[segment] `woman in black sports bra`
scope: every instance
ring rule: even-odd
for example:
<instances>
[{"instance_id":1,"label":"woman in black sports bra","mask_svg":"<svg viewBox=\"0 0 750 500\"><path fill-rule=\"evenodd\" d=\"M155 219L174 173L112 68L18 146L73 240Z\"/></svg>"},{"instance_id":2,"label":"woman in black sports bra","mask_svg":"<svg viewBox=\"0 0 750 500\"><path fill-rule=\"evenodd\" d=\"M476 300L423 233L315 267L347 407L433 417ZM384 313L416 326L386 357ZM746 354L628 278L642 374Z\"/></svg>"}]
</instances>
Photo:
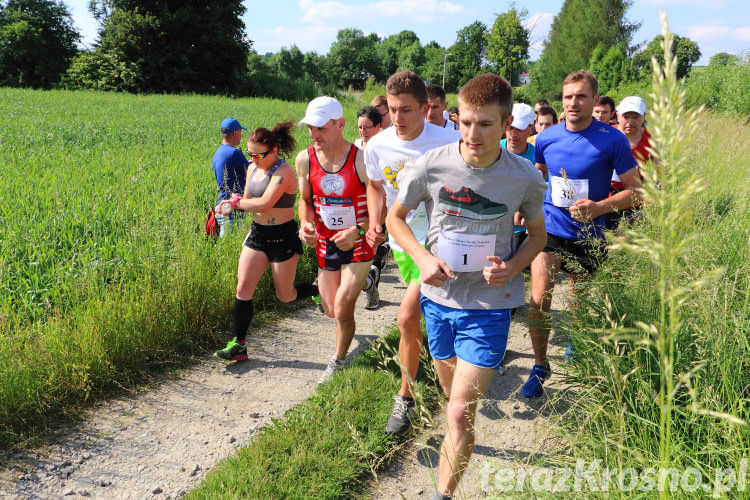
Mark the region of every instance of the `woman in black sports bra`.
<instances>
[{"instance_id":1,"label":"woman in black sports bra","mask_svg":"<svg viewBox=\"0 0 750 500\"><path fill-rule=\"evenodd\" d=\"M294 121L276 124L272 129L258 128L247 138L247 153L251 160L243 196L236 195L230 200L224 200L217 208L218 214L238 210L253 213L253 221L249 232L244 242L238 265L238 279L232 325L234 337L225 348L216 352L215 356L222 359L239 361L248 359L245 338L253 315L252 298L262 275L270 265L277 297L283 303L318 295L317 286L306 283L294 283L298 255L304 253L298 235L298 226L294 218L294 208L297 190L297 180L294 168L281 158L280 154L289 154L294 151L295 141L291 133Z\"/></svg>"}]
</instances>

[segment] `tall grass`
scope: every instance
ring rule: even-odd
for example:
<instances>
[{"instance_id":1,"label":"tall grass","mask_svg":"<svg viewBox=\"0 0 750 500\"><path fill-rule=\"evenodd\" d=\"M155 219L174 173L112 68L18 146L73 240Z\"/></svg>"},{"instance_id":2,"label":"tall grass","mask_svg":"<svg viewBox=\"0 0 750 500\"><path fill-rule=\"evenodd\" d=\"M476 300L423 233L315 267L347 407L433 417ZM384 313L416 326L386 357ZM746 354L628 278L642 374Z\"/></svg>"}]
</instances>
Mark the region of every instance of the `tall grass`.
<instances>
[{"instance_id":1,"label":"tall grass","mask_svg":"<svg viewBox=\"0 0 750 500\"><path fill-rule=\"evenodd\" d=\"M155 367L180 363L185 357L211 348L226 337L236 278L236 266L244 230L212 245L201 232L207 209L216 202L216 186L209 160L220 140L218 125L224 117L235 116L249 129L303 116L306 104L270 100L191 96L139 96L113 93L0 89L0 278L0 450L35 434L55 417L74 411L92 395L131 383ZM286 310L276 302L267 275L255 296L263 311ZM299 276L309 278L315 269L309 255L300 263ZM304 127L294 131L300 149L310 144ZM346 137L356 138L356 119L348 120ZM348 106L346 116L354 118L355 106ZM249 227L249 218L240 226Z\"/></svg>"},{"instance_id":2,"label":"tall grass","mask_svg":"<svg viewBox=\"0 0 750 500\"><path fill-rule=\"evenodd\" d=\"M560 420L570 439L574 458L601 459L614 471L697 467L709 481L717 477L714 471L730 469L736 472L750 453L750 345L748 335L750 281L748 261L750 209L746 179L750 177L750 127L738 127L730 118L685 109L683 87L675 80L675 60L667 50L672 36L664 22L665 66L655 66L648 119L653 138L653 162L643 165L645 206L643 219L624 232L624 239L613 238L611 258L594 277L583 310L559 328L572 330L577 362L569 367L570 398L575 404ZM693 497L696 491L661 489L659 497ZM719 485L718 491L740 497L736 483ZM655 491L627 495L653 497Z\"/></svg>"}]
</instances>

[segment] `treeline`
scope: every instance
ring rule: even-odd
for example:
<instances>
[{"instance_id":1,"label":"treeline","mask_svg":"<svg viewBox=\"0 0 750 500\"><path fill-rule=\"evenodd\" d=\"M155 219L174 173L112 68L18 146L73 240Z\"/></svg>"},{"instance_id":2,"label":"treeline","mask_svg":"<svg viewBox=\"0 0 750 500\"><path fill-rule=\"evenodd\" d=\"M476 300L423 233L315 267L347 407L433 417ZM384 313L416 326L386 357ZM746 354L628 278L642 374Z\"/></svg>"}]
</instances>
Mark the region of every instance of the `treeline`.
<instances>
[{"instance_id":1,"label":"treeline","mask_svg":"<svg viewBox=\"0 0 750 500\"><path fill-rule=\"evenodd\" d=\"M58 0L8 0L0 5L0 86L111 90L138 93L201 93L303 100L339 89L363 89L367 81L383 82L398 69L412 69L429 82L443 84L446 90L455 92L467 81L483 71L497 73L519 86L521 73L529 72L530 84L516 90L517 100L531 103L540 98L559 99L560 83L569 72L588 67L599 79L601 94L618 93L619 89L638 88L650 80L651 58L661 59L660 35L647 43L633 43L632 37L639 25L626 20L627 0L566 0L553 23L539 60L529 62L530 27L525 9L512 8L496 16L492 27L477 21L456 31L456 41L446 48L434 41L423 45L415 33L407 30L383 38L352 28L340 30L326 55L301 51L295 44L268 55L255 52L241 16L246 12L241 0L202 2L195 0L91 0L90 9L99 24L98 40L90 50L78 51L75 45L80 39L64 3ZM673 49L679 60L678 77L686 77L701 54L697 43L677 35ZM710 65L731 69L747 65L747 59L720 53ZM717 105L719 99L709 94L716 86L703 84L704 103Z\"/></svg>"}]
</instances>

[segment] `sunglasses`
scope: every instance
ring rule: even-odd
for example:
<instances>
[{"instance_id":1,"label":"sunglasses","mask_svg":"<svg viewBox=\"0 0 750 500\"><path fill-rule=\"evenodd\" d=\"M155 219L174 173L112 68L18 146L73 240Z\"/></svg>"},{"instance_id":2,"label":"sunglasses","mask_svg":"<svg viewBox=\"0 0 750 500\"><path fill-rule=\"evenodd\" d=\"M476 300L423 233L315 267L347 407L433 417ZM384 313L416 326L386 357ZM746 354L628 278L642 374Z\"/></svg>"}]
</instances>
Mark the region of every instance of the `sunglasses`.
<instances>
[{"instance_id":1,"label":"sunglasses","mask_svg":"<svg viewBox=\"0 0 750 500\"><path fill-rule=\"evenodd\" d=\"M272 149L262 153L253 153L250 151L246 149L246 151L248 155L251 159L263 159L271 153L272 153L274 148L272 148Z\"/></svg>"}]
</instances>

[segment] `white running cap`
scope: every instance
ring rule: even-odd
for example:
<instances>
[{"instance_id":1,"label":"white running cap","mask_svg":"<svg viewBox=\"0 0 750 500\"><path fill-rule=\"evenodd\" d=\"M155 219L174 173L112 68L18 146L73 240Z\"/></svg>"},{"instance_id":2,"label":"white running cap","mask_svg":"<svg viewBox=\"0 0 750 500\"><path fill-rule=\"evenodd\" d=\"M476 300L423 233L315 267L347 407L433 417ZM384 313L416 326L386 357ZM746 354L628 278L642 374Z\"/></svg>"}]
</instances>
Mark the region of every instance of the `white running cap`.
<instances>
[{"instance_id":1,"label":"white running cap","mask_svg":"<svg viewBox=\"0 0 750 500\"><path fill-rule=\"evenodd\" d=\"M308 104L305 115L298 125L306 124L315 127L323 127L328 121L343 118L343 110L341 105L336 99L326 96L322 96L314 99Z\"/></svg>"},{"instance_id":2,"label":"white running cap","mask_svg":"<svg viewBox=\"0 0 750 500\"><path fill-rule=\"evenodd\" d=\"M535 122L535 114L533 108L526 104L522 103L517 103L513 105L512 111L513 119L511 126L520 130L525 130Z\"/></svg>"},{"instance_id":3,"label":"white running cap","mask_svg":"<svg viewBox=\"0 0 750 500\"><path fill-rule=\"evenodd\" d=\"M635 112L642 116L646 114L646 106L644 101L641 97L635 96L629 96L621 100L621 101L617 107L617 113L622 114L629 112Z\"/></svg>"}]
</instances>

